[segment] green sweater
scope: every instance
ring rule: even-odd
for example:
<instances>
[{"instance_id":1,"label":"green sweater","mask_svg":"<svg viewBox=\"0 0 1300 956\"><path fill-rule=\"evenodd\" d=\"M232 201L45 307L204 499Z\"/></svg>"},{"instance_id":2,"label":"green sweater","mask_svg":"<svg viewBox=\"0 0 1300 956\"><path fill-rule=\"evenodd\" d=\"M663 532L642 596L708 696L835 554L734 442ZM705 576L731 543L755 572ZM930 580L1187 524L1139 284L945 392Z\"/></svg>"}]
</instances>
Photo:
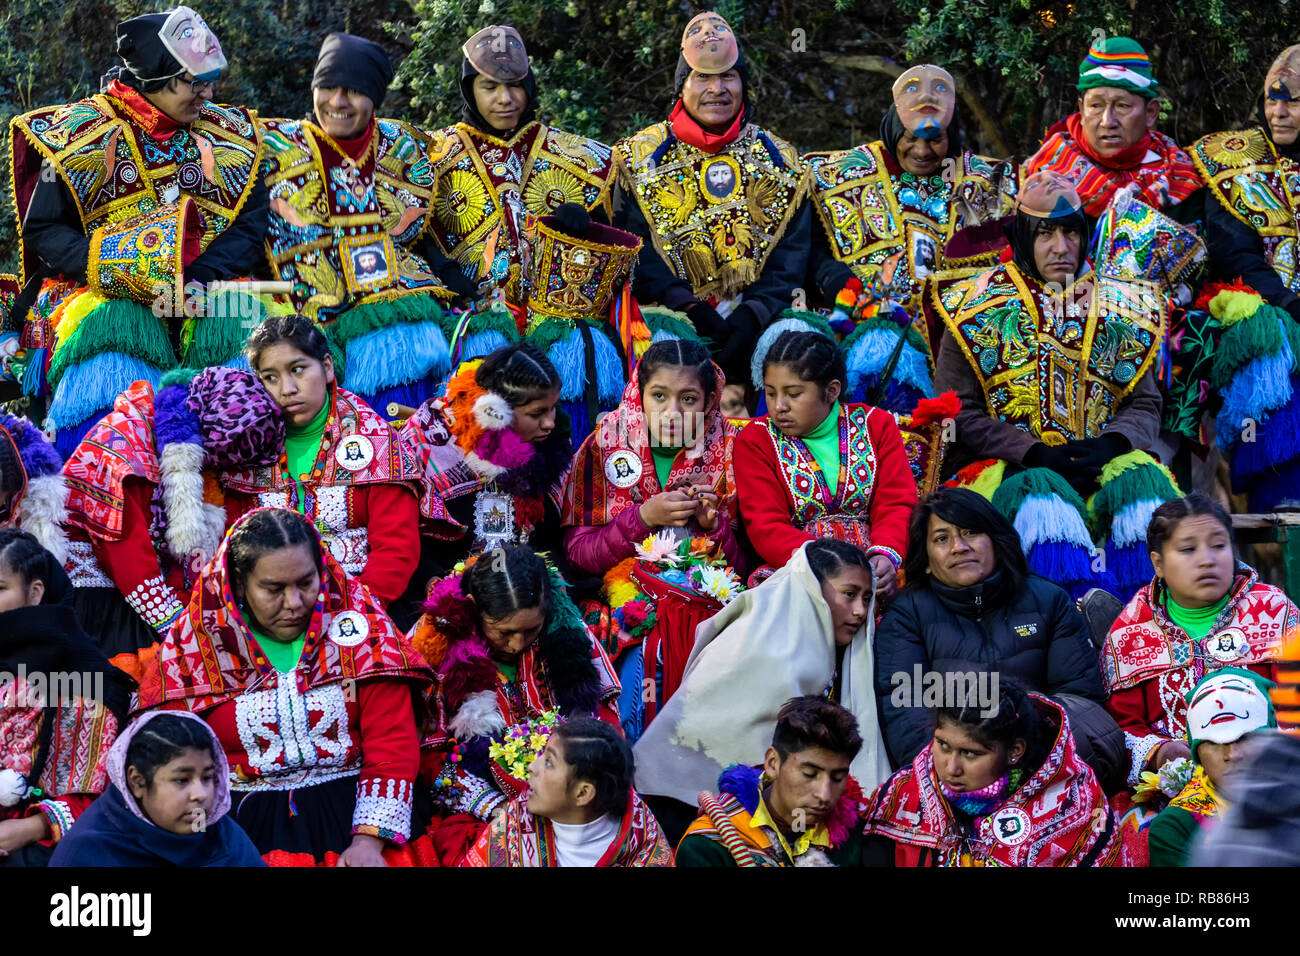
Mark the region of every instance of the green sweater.
<instances>
[{"instance_id":1,"label":"green sweater","mask_svg":"<svg viewBox=\"0 0 1300 956\"><path fill-rule=\"evenodd\" d=\"M265 635L258 627L250 626L258 644L272 666L280 673L289 673L293 671L300 660L305 643L305 632L292 641L280 641Z\"/></svg>"},{"instance_id":2,"label":"green sweater","mask_svg":"<svg viewBox=\"0 0 1300 956\"><path fill-rule=\"evenodd\" d=\"M825 420L802 439L821 470L827 485L832 495L836 494L841 463L838 427L841 407L837 400L833 405Z\"/></svg>"},{"instance_id":3,"label":"green sweater","mask_svg":"<svg viewBox=\"0 0 1300 956\"><path fill-rule=\"evenodd\" d=\"M1173 623L1184 630L1192 640L1199 640L1209 635L1214 623L1228 602L1230 594L1226 594L1216 605L1198 609L1183 608L1170 598L1166 598L1166 610Z\"/></svg>"}]
</instances>

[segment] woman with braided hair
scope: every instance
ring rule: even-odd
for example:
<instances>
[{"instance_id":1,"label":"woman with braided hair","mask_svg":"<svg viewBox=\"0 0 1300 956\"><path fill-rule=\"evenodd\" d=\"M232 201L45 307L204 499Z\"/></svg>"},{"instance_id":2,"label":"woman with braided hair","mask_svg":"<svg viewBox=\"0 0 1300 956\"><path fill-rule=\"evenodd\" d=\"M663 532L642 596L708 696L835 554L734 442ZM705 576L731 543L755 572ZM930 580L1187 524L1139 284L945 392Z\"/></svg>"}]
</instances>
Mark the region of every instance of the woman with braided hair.
<instances>
[{"instance_id":1,"label":"woman with braided hair","mask_svg":"<svg viewBox=\"0 0 1300 956\"><path fill-rule=\"evenodd\" d=\"M445 576L464 557L507 543L520 543L559 556L561 490L573 456L568 418L556 408L562 382L547 355L527 342L500 347L485 357L465 362L448 381L443 397L428 400L405 424L400 435L415 449L421 469L421 564L402 603L415 606L414 620L425 597L425 586L432 578Z\"/></svg>"},{"instance_id":2,"label":"woman with braided hair","mask_svg":"<svg viewBox=\"0 0 1300 956\"><path fill-rule=\"evenodd\" d=\"M834 342L818 333L787 331L778 337L762 362L768 415L750 422L736 439L735 470L747 478L738 490L744 528L760 558L779 569L803 543L823 536L846 540L866 551L875 569L879 596L888 597L896 588L896 573L903 564L910 515L916 504L916 487L898 425L889 413L873 406L840 403L847 377L843 355Z\"/></svg>"},{"instance_id":3,"label":"woman with braided hair","mask_svg":"<svg viewBox=\"0 0 1300 956\"><path fill-rule=\"evenodd\" d=\"M434 732L425 739L422 776L433 783L435 798L447 813L458 814L445 821L435 837L442 860L460 857L477 833L473 820L488 821L523 785L496 772L488 750L514 726L540 719L553 712L564 718L593 715L617 727L619 685L608 657L584 624L557 571L528 546L510 544L471 558L464 572L439 581L431 590L424 614L411 633L412 642L437 673Z\"/></svg>"},{"instance_id":4,"label":"woman with braided hair","mask_svg":"<svg viewBox=\"0 0 1300 956\"><path fill-rule=\"evenodd\" d=\"M275 866L420 866L433 864L433 849L425 829L431 813L425 788L417 786L421 731L427 713L433 674L366 586L343 570L310 522L298 512L269 508L252 511L235 522L216 555L203 568L189 605L143 674L137 708L185 710L203 717L221 741L236 819L268 864Z\"/></svg>"}]
</instances>

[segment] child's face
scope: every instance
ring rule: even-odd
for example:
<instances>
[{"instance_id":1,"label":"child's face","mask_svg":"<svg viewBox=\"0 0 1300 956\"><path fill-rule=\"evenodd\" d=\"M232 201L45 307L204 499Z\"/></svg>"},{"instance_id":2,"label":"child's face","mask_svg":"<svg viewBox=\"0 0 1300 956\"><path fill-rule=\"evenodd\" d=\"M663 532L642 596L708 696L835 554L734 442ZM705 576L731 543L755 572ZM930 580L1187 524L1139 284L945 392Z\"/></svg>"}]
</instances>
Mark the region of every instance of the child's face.
<instances>
[{"instance_id":1,"label":"child's face","mask_svg":"<svg viewBox=\"0 0 1300 956\"><path fill-rule=\"evenodd\" d=\"M13 570L0 563L0 612L39 604L43 596L45 587L44 582L37 580L29 582Z\"/></svg>"},{"instance_id":2,"label":"child's face","mask_svg":"<svg viewBox=\"0 0 1300 956\"><path fill-rule=\"evenodd\" d=\"M570 766L565 759L563 741L553 733L542 751L529 767L527 806L529 813L564 823L582 822L594 791L590 783L582 780L571 786Z\"/></svg>"},{"instance_id":3,"label":"child's face","mask_svg":"<svg viewBox=\"0 0 1300 956\"><path fill-rule=\"evenodd\" d=\"M133 766L128 767L127 774L129 788L139 807L150 821L167 832L183 835L203 833L214 804L217 768L210 752L187 748L178 756L156 770L152 784Z\"/></svg>"},{"instance_id":4,"label":"child's face","mask_svg":"<svg viewBox=\"0 0 1300 956\"><path fill-rule=\"evenodd\" d=\"M693 369L679 366L662 366L653 372L642 391L642 402L651 442L659 447L676 448L692 444L704 434L704 417L713 403L707 398L698 376Z\"/></svg>"}]
</instances>

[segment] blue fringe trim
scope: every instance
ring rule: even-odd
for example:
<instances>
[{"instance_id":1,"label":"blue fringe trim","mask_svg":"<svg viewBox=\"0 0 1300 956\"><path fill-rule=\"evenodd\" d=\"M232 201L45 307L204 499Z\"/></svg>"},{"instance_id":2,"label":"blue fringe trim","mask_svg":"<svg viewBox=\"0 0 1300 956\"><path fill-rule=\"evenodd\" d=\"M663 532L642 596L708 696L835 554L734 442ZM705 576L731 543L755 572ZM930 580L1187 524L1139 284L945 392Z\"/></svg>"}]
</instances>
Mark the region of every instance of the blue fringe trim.
<instances>
[{"instance_id":1,"label":"blue fringe trim","mask_svg":"<svg viewBox=\"0 0 1300 956\"><path fill-rule=\"evenodd\" d=\"M488 330L463 337L460 344L458 358L461 363L486 356L497 349L510 344L503 334L495 330Z\"/></svg>"},{"instance_id":2,"label":"blue fringe trim","mask_svg":"<svg viewBox=\"0 0 1300 956\"><path fill-rule=\"evenodd\" d=\"M1259 424L1266 420L1269 414L1282 407L1293 397L1294 391L1291 380L1292 353L1284 336L1282 350L1276 355L1256 358L1236 373L1227 387L1222 390L1223 404L1216 420L1217 433L1216 439L1221 449L1228 451L1239 441L1243 420L1250 419Z\"/></svg>"},{"instance_id":3,"label":"blue fringe trim","mask_svg":"<svg viewBox=\"0 0 1300 956\"><path fill-rule=\"evenodd\" d=\"M564 339L553 344L547 353L561 378L561 400L571 402L581 399L587 392L586 365L581 333L575 328ZM616 348L602 330L592 329L592 340L595 351L598 399L602 409L612 409L619 403L626 381L626 374ZM575 447L579 433L584 435L590 433L579 429L577 419L574 419Z\"/></svg>"},{"instance_id":4,"label":"blue fringe trim","mask_svg":"<svg viewBox=\"0 0 1300 956\"><path fill-rule=\"evenodd\" d=\"M346 349L347 389L362 395L378 393L395 385L417 382L428 377L440 380L450 371L450 355L446 341L439 326L431 321L417 324L403 323L372 331L349 342Z\"/></svg>"},{"instance_id":5,"label":"blue fringe trim","mask_svg":"<svg viewBox=\"0 0 1300 956\"><path fill-rule=\"evenodd\" d=\"M878 377L885 367L902 331L896 332L884 329L874 329L864 333L845 358L848 371L848 389L851 394L857 394L862 380L869 376ZM892 376L893 381L907 384L927 398L933 397L933 384L925 356L912 345L906 344L901 351Z\"/></svg>"},{"instance_id":6,"label":"blue fringe trim","mask_svg":"<svg viewBox=\"0 0 1300 956\"><path fill-rule=\"evenodd\" d=\"M763 387L763 364L767 354L778 337L786 331L803 332L819 332L814 326L798 318L788 317L775 322L760 335L751 358L751 377L754 388L760 392ZM719 348L722 343L714 343L715 348Z\"/></svg>"},{"instance_id":7,"label":"blue fringe trim","mask_svg":"<svg viewBox=\"0 0 1300 956\"><path fill-rule=\"evenodd\" d=\"M68 368L59 382L51 403L48 415L56 424L59 430L59 446L63 446L62 432L65 428L91 419L96 421L112 408L117 396L137 380L146 380L157 389L162 375L161 370L134 357L112 352L98 354L85 362Z\"/></svg>"},{"instance_id":8,"label":"blue fringe trim","mask_svg":"<svg viewBox=\"0 0 1300 956\"><path fill-rule=\"evenodd\" d=\"M1249 507L1253 513L1268 513L1274 511L1278 503L1286 499L1300 499L1300 461L1291 461L1274 470L1266 473L1249 489Z\"/></svg>"},{"instance_id":9,"label":"blue fringe trim","mask_svg":"<svg viewBox=\"0 0 1300 956\"><path fill-rule=\"evenodd\" d=\"M1137 590L1152 580L1155 572L1144 540L1121 546L1113 542L1107 544L1106 551L1107 571L1113 580L1117 596L1126 597L1135 594Z\"/></svg>"},{"instance_id":10,"label":"blue fringe trim","mask_svg":"<svg viewBox=\"0 0 1300 956\"><path fill-rule=\"evenodd\" d=\"M1114 517L1107 535L1110 542L1119 548L1135 544L1140 545L1144 550L1148 527L1152 514L1164 502L1158 499L1142 499L1124 506Z\"/></svg>"},{"instance_id":11,"label":"blue fringe trim","mask_svg":"<svg viewBox=\"0 0 1300 956\"><path fill-rule=\"evenodd\" d=\"M110 406L95 411L91 416L84 420L67 427L60 426L53 444L57 453L66 460L71 457L77 447L95 425L112 410Z\"/></svg>"},{"instance_id":12,"label":"blue fringe trim","mask_svg":"<svg viewBox=\"0 0 1300 956\"><path fill-rule=\"evenodd\" d=\"M46 368L49 357L49 349L35 349L27 352L26 358L28 363L24 373L21 385L23 394L30 396L45 394L47 390L46 375Z\"/></svg>"},{"instance_id":13,"label":"blue fringe trim","mask_svg":"<svg viewBox=\"0 0 1300 956\"><path fill-rule=\"evenodd\" d=\"M375 411L382 417L389 418L387 408L390 401L418 409L426 400L435 396L439 388L440 382L434 379L425 379L417 382L394 385L375 394L361 394L360 397Z\"/></svg>"},{"instance_id":14,"label":"blue fringe trim","mask_svg":"<svg viewBox=\"0 0 1300 956\"><path fill-rule=\"evenodd\" d=\"M682 337L667 329L661 329L652 333L651 340L651 345L663 341L676 341Z\"/></svg>"},{"instance_id":15,"label":"blue fringe trim","mask_svg":"<svg viewBox=\"0 0 1300 956\"><path fill-rule=\"evenodd\" d=\"M617 675L622 688L618 703L621 725L629 746L634 745L644 731L645 702L643 685L644 679L644 644L638 644L625 650L618 660L616 667Z\"/></svg>"},{"instance_id":16,"label":"blue fringe trim","mask_svg":"<svg viewBox=\"0 0 1300 956\"><path fill-rule=\"evenodd\" d=\"M1271 415L1256 427L1255 441L1249 442L1238 440L1231 459L1233 479L1248 480L1278 466L1300 458L1300 390L1296 390L1285 406Z\"/></svg>"},{"instance_id":17,"label":"blue fringe trim","mask_svg":"<svg viewBox=\"0 0 1300 956\"><path fill-rule=\"evenodd\" d=\"M1026 549L1026 558L1030 571L1059 585L1069 593L1072 600L1076 600L1094 586L1113 592L1113 580L1108 572L1099 574L1092 570L1092 559L1088 551L1076 545L1052 541L1046 541Z\"/></svg>"}]
</instances>

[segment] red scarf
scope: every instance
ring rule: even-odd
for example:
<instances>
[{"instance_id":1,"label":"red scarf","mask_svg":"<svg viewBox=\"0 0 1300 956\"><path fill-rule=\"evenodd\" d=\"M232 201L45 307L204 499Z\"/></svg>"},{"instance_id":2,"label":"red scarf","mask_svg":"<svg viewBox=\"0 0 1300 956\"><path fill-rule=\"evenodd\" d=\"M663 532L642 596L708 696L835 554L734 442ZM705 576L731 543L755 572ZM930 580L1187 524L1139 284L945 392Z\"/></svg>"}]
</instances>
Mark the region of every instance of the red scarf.
<instances>
[{"instance_id":1,"label":"red scarf","mask_svg":"<svg viewBox=\"0 0 1300 956\"><path fill-rule=\"evenodd\" d=\"M738 137L742 128L745 111L743 106L727 130L719 134L712 133L700 126L686 110L680 97L670 114L669 121L673 133L678 139L707 153L712 154L719 152Z\"/></svg>"},{"instance_id":2,"label":"red scarf","mask_svg":"<svg viewBox=\"0 0 1300 956\"><path fill-rule=\"evenodd\" d=\"M373 116L362 133L357 137L350 139L344 139L336 137L330 137L339 148L355 162L359 164L364 156L370 144L376 125Z\"/></svg>"},{"instance_id":3,"label":"red scarf","mask_svg":"<svg viewBox=\"0 0 1300 956\"><path fill-rule=\"evenodd\" d=\"M1085 134L1080 113L1076 112L1066 118L1065 123L1070 135L1081 152L1095 163L1112 170L1128 170L1140 165L1148 150L1152 149L1152 138L1149 131L1136 143L1109 156L1105 157L1096 152Z\"/></svg>"},{"instance_id":4,"label":"red scarf","mask_svg":"<svg viewBox=\"0 0 1300 956\"><path fill-rule=\"evenodd\" d=\"M152 138L159 141L164 141L174 134L182 125L158 109L141 93L114 78L105 92L118 101L131 120L139 126Z\"/></svg>"}]
</instances>

